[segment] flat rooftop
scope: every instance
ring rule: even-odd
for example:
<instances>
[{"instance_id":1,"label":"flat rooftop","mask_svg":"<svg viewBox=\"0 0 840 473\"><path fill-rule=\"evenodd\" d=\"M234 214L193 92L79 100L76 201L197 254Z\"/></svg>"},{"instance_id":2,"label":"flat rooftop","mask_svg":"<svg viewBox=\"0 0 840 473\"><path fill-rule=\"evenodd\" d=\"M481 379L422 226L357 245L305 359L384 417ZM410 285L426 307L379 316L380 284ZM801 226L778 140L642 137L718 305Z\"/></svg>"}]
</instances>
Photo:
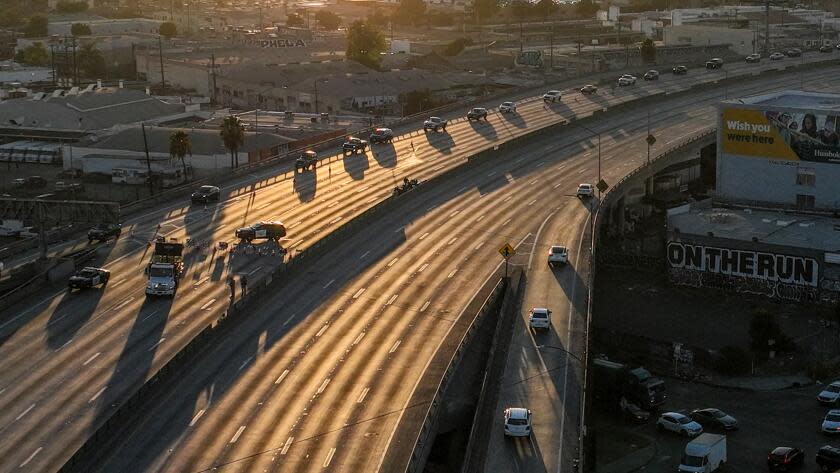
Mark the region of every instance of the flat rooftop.
<instances>
[{"instance_id":1,"label":"flat rooftop","mask_svg":"<svg viewBox=\"0 0 840 473\"><path fill-rule=\"evenodd\" d=\"M667 224L669 232L677 228L680 233L705 235L712 231L715 237L751 242L754 237L761 243L834 252L840 252L840 218L836 218L813 215L756 210L713 207L710 203L702 202L691 206L688 212L669 216Z\"/></svg>"},{"instance_id":2,"label":"flat rooftop","mask_svg":"<svg viewBox=\"0 0 840 473\"><path fill-rule=\"evenodd\" d=\"M723 101L723 104L739 105L744 104L762 106L805 109L828 111L840 111L840 94L817 93L791 90L765 94Z\"/></svg>"}]
</instances>

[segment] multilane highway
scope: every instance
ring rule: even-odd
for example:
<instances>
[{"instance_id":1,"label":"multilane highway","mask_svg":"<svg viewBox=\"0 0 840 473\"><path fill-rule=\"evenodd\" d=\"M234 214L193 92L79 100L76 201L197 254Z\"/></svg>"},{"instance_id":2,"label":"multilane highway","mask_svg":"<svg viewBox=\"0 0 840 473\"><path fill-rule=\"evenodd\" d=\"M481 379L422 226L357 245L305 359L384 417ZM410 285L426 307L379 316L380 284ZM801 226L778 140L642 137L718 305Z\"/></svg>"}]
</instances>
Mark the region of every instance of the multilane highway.
<instances>
[{"instance_id":1,"label":"multilane highway","mask_svg":"<svg viewBox=\"0 0 840 473\"><path fill-rule=\"evenodd\" d=\"M146 471L403 471L432 392L418 383L429 361L475 291L498 264L496 250L505 240L519 245L523 266L534 256L527 303L547 302L556 311L552 333L533 341L519 341L523 350L542 351L537 345L560 346L579 356L581 347L582 301L586 292L580 237L591 208L573 195L578 182L595 180L594 141L584 132L572 127L447 179L414 198L407 194L404 208L377 221L313 264L310 272L265 301L265 311L251 316L168 389L149 417L111 451L101 471L123 471L134 468ZM543 362L521 368L520 378L536 379L549 396L531 406L537 419L534 442L520 440L493 447L495 464L512 466L492 471L570 471L576 437L580 369L557 369L564 361L545 356ZM602 133L604 177L612 183L644 160L647 112L652 111L652 128L666 147L713 125L719 91L714 90L671 99L606 118L594 126ZM543 256L552 242L571 245L573 265L547 274ZM742 95L795 86L799 76L747 81L732 90ZM805 74L811 84L826 84L836 68ZM489 124L498 127L504 118L494 117Z\"/></svg>"},{"instance_id":2,"label":"multilane highway","mask_svg":"<svg viewBox=\"0 0 840 473\"><path fill-rule=\"evenodd\" d=\"M361 466L353 471L374 471L385 457L384 472L401 461L400 452L383 456L397 420L404 412L412 390L443 332L456 319L477 279L483 280L494 262L496 239L506 235L504 229L529 229L534 218L528 210L547 209L541 199L559 199L581 180L592 180L591 152L587 169L584 158L568 159L582 146L591 146L586 132L572 128L527 153L496 161L421 205L381 222L343 246L340 257L313 262L312 271L292 284L184 377L178 391L159 407L103 468L106 471L193 471L229 462L231 469L252 470L263 466L284 471ZM0 470L55 471L114 408L226 307L228 274L248 274L252 284L278 264L277 256L228 255L210 249L190 251L188 269L175 300L148 300L143 295L147 242L156 235L230 241L234 228L264 218L281 218L288 225L292 250L305 248L319 237L388 195L395 181L404 176L426 178L462 164L465 157L493 142L649 93L684 90L692 83L720 76L720 73L692 71L688 77L663 76L663 80L589 97L570 93L558 105L544 106L540 100L523 102L514 116L491 115L488 123L451 122L448 133L403 135L393 146L377 146L365 156L349 156L322 167L316 173L285 179L279 176L254 176L254 182L231 189L222 204L196 208L181 205L129 220L119 243L102 247L100 259L113 272L109 288L72 295L47 291L2 313L0 354L6 363L0 375L0 431L4 437ZM698 115L699 105L721 97L720 90L689 95L650 118L656 128L666 123L710 122L710 112ZM602 148L644 122L638 111L609 118ZM808 83L816 88L830 81L835 69L804 73ZM754 80L746 91L753 93L782 85L778 80ZM604 165L618 175L629 170L634 161ZM788 86L796 86L800 75L789 73ZM335 446L328 446L325 434L335 435ZM515 242L520 231L507 230Z\"/></svg>"}]
</instances>

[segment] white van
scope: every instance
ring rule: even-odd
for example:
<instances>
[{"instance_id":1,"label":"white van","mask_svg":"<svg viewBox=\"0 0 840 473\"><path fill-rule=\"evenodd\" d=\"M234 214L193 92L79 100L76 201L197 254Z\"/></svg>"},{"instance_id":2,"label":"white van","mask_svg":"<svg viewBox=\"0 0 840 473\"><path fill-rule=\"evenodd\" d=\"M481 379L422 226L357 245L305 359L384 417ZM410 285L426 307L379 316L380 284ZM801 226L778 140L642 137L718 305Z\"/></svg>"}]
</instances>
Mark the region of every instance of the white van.
<instances>
[{"instance_id":1,"label":"white van","mask_svg":"<svg viewBox=\"0 0 840 473\"><path fill-rule=\"evenodd\" d=\"M146 184L147 182L148 173L146 170L126 168L112 168L112 183L119 184Z\"/></svg>"},{"instance_id":2,"label":"white van","mask_svg":"<svg viewBox=\"0 0 840 473\"><path fill-rule=\"evenodd\" d=\"M681 473L710 473L718 470L726 463L727 458L726 435L703 433L686 445L678 470Z\"/></svg>"}]
</instances>

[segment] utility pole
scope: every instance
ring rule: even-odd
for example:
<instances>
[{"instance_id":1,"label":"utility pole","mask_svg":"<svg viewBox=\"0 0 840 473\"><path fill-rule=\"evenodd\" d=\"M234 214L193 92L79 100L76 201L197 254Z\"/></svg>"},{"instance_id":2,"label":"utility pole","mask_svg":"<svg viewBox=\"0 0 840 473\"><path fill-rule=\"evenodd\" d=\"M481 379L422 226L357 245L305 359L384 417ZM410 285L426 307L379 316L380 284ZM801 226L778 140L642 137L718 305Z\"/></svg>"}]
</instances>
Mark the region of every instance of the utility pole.
<instances>
[{"instance_id":1,"label":"utility pole","mask_svg":"<svg viewBox=\"0 0 840 473\"><path fill-rule=\"evenodd\" d=\"M646 138L651 136L650 129L650 113L648 110L647 117L647 136ZM649 166L650 162L650 147L651 149L650 141L646 139L647 143L647 163Z\"/></svg>"},{"instance_id":2,"label":"utility pole","mask_svg":"<svg viewBox=\"0 0 840 473\"><path fill-rule=\"evenodd\" d=\"M154 191L152 177L152 173L150 163L150 158L148 145L146 133L145 128L145 124L141 122L141 128L143 137L145 154L148 174L147 180L149 185L150 195L154 197Z\"/></svg>"},{"instance_id":3,"label":"utility pole","mask_svg":"<svg viewBox=\"0 0 840 473\"><path fill-rule=\"evenodd\" d=\"M78 67L76 54L77 48L76 37L73 37L73 43L72 47L73 55L73 70L74 84L79 84L78 73Z\"/></svg>"},{"instance_id":4,"label":"utility pole","mask_svg":"<svg viewBox=\"0 0 840 473\"><path fill-rule=\"evenodd\" d=\"M53 86L55 87L57 83L56 69L55 62L55 45L52 43L50 44L51 56L50 55L51 62L52 78Z\"/></svg>"},{"instance_id":5,"label":"utility pole","mask_svg":"<svg viewBox=\"0 0 840 473\"><path fill-rule=\"evenodd\" d=\"M314 79L313 82L314 86L315 106L315 113L318 114L319 112L318 89L317 91L317 79Z\"/></svg>"},{"instance_id":6,"label":"utility pole","mask_svg":"<svg viewBox=\"0 0 840 473\"><path fill-rule=\"evenodd\" d=\"M165 84L164 67L163 63L162 42L162 36L159 35L159 62L160 66L161 84L162 90L160 94L165 95L166 90L165 89Z\"/></svg>"},{"instance_id":7,"label":"utility pole","mask_svg":"<svg viewBox=\"0 0 840 473\"><path fill-rule=\"evenodd\" d=\"M554 23L553 21L551 25L550 36L550 70L554 71L553 70L553 47L554 27Z\"/></svg>"},{"instance_id":8,"label":"utility pole","mask_svg":"<svg viewBox=\"0 0 840 473\"><path fill-rule=\"evenodd\" d=\"M769 31L770 19L770 0L765 0L765 27L764 50L764 56L768 56L770 47L769 42L770 35Z\"/></svg>"},{"instance_id":9,"label":"utility pole","mask_svg":"<svg viewBox=\"0 0 840 473\"><path fill-rule=\"evenodd\" d=\"M214 52L211 52L211 66L212 88L211 98L215 106L216 103L216 89L217 85L216 80L216 75L215 56Z\"/></svg>"},{"instance_id":10,"label":"utility pole","mask_svg":"<svg viewBox=\"0 0 840 473\"><path fill-rule=\"evenodd\" d=\"M579 40L577 40L577 62L576 60L578 72L578 77L580 77L581 73L581 62L580 64L581 58L581 50L582 42Z\"/></svg>"}]
</instances>

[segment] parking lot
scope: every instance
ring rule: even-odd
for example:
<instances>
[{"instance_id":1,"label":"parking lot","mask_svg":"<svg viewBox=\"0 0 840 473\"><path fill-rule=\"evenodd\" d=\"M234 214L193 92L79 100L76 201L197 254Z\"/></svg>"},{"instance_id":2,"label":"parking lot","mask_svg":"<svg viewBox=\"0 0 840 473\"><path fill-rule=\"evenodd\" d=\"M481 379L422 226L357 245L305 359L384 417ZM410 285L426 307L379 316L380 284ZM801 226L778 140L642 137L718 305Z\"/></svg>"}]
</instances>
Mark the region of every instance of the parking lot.
<instances>
[{"instance_id":1,"label":"parking lot","mask_svg":"<svg viewBox=\"0 0 840 473\"><path fill-rule=\"evenodd\" d=\"M820 425L828 408L817 403L816 397L822 387L813 386L770 392L752 392L722 388L667 379L668 399L662 410L677 411L708 407L716 407L737 418L741 429L727 434L728 461L726 467L726 472L749 473L767 471L766 461L769 451L778 446L796 446L805 451L805 464L801 471L807 472L819 471L814 459L817 449L824 444L840 446L840 437L827 437L820 432ZM595 424L600 430L613 429L640 434L654 440L655 446L653 458L641 471L656 473L675 473L685 444L687 440L671 432L658 433L654 415L647 424L636 425L599 413ZM708 428L707 432L722 433Z\"/></svg>"}]
</instances>

